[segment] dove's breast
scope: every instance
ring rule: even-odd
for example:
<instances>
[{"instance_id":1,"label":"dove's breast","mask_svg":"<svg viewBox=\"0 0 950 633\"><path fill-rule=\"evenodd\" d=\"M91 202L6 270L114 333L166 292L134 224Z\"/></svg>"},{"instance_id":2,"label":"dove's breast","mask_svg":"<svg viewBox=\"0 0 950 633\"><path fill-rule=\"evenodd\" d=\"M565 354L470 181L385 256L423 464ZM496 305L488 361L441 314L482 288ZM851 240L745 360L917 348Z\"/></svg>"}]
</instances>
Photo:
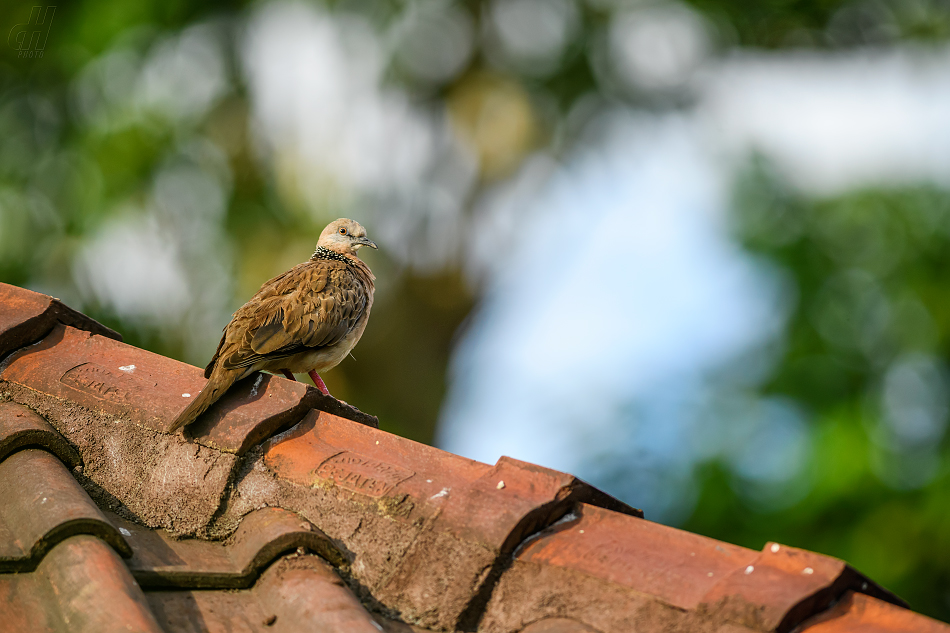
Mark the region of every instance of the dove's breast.
<instances>
[{"instance_id":1,"label":"dove's breast","mask_svg":"<svg viewBox=\"0 0 950 633\"><path fill-rule=\"evenodd\" d=\"M334 345L301 352L289 358L275 361L273 371L278 371L284 368L290 369L292 373L306 373L313 370L319 374L336 366L347 356L356 345L362 335L368 320L368 312L363 317L350 332Z\"/></svg>"},{"instance_id":2,"label":"dove's breast","mask_svg":"<svg viewBox=\"0 0 950 633\"><path fill-rule=\"evenodd\" d=\"M374 286L372 274L364 263L357 261L350 264L339 264L335 262L325 262L321 264L331 269L329 273L314 278L325 282L318 284L298 284L296 289L297 297L292 303L299 306L308 306L309 310L299 315L294 321L297 325L297 339L306 346L291 356L281 355L256 368L276 372L286 368L295 373L305 373L315 370L318 374L337 366L358 343L365 329L373 303ZM313 326L321 323L348 327L339 339L336 334L325 334L334 331ZM333 340L330 344L313 344L326 339Z\"/></svg>"}]
</instances>

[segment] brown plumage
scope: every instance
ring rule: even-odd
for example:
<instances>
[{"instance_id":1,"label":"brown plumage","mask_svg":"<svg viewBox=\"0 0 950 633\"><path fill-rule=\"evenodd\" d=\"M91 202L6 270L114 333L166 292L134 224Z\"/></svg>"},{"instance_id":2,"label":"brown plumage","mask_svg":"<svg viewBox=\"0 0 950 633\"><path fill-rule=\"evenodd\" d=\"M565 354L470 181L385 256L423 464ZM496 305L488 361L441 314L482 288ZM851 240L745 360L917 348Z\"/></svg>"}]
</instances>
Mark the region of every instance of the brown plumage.
<instances>
[{"instance_id":1,"label":"brown plumage","mask_svg":"<svg viewBox=\"0 0 950 633\"><path fill-rule=\"evenodd\" d=\"M368 266L357 257L357 250L363 246L376 247L359 223L345 218L334 221L323 230L311 259L264 283L259 291L233 315L205 372L208 382L204 388L169 427L168 432L172 432L191 423L214 403L237 381L259 370L280 371L292 379L294 373L309 373L322 392L328 393L318 374L334 367L353 349L364 331L373 303L374 277Z\"/></svg>"}]
</instances>

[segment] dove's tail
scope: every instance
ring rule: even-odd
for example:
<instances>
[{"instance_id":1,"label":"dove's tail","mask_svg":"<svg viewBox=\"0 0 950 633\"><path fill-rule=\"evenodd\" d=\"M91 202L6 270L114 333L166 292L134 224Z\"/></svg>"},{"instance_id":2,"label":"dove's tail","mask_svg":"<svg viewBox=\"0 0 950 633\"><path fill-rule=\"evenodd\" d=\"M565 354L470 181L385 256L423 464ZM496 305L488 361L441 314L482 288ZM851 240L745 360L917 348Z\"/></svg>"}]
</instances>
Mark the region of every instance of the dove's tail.
<instances>
[{"instance_id":1,"label":"dove's tail","mask_svg":"<svg viewBox=\"0 0 950 633\"><path fill-rule=\"evenodd\" d=\"M178 416L167 430L168 433L173 433L179 429L192 423L224 394L244 372L243 367L232 370L219 369L212 374L205 386L184 410Z\"/></svg>"}]
</instances>

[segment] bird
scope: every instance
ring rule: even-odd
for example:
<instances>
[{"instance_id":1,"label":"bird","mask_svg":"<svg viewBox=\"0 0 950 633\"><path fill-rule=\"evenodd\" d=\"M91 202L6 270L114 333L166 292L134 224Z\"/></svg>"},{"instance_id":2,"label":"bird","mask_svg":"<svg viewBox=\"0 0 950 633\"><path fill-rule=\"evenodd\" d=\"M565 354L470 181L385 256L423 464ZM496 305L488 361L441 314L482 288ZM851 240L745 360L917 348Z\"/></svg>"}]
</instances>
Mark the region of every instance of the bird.
<instances>
[{"instance_id":1,"label":"bird","mask_svg":"<svg viewBox=\"0 0 950 633\"><path fill-rule=\"evenodd\" d=\"M203 373L209 381L167 429L170 434L192 423L224 394L237 381L257 371L282 372L288 379L295 380L293 373L307 373L324 395L331 395L319 374L337 366L353 349L364 332L373 303L375 277L369 268L357 255L361 247L378 248L358 222L347 218L340 218L330 223L320 234L315 251L310 259L267 281L251 299L236 311L224 330L216 351Z\"/></svg>"}]
</instances>

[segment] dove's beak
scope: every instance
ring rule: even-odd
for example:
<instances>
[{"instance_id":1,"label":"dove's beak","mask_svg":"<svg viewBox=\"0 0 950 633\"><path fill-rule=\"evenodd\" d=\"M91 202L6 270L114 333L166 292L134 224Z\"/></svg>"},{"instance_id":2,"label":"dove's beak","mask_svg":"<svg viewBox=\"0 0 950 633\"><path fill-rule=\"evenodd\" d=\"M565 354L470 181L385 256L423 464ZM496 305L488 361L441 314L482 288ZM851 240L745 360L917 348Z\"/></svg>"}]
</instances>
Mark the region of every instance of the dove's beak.
<instances>
[{"instance_id":1,"label":"dove's beak","mask_svg":"<svg viewBox=\"0 0 950 633\"><path fill-rule=\"evenodd\" d=\"M378 250L376 243L366 237L362 237L358 239L356 243L361 246L367 246Z\"/></svg>"}]
</instances>

